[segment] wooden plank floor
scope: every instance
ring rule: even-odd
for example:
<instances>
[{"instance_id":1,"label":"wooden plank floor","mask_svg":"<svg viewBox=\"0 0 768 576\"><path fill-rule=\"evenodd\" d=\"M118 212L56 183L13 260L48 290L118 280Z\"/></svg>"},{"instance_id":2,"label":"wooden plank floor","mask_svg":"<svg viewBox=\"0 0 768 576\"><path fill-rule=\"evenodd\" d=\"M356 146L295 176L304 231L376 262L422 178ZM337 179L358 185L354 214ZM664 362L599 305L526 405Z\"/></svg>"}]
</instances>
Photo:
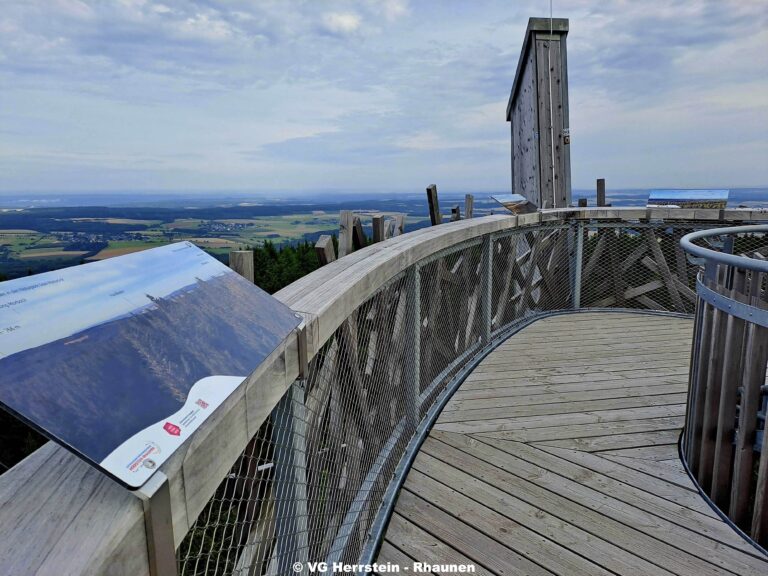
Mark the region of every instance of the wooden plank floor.
<instances>
[{"instance_id":1,"label":"wooden plank floor","mask_svg":"<svg viewBox=\"0 0 768 576\"><path fill-rule=\"evenodd\" d=\"M447 405L419 453L401 491L378 557L378 562L448 564L475 563L477 574L643 575L672 574L683 576L768 574L768 561L720 520L696 492L680 464L676 444L684 420L692 321L669 317L604 312L563 315L537 321L501 345L474 370Z\"/></svg>"}]
</instances>

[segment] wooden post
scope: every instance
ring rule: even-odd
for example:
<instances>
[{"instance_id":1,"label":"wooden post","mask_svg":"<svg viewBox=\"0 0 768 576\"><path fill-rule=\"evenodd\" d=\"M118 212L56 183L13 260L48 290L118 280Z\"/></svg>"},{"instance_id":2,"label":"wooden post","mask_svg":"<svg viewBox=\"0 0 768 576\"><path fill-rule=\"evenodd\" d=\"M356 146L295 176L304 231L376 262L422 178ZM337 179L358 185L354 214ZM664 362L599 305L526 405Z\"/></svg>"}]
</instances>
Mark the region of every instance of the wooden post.
<instances>
[{"instance_id":1,"label":"wooden post","mask_svg":"<svg viewBox=\"0 0 768 576\"><path fill-rule=\"evenodd\" d=\"M601 178L596 180L597 207L606 207L605 184L605 179Z\"/></svg>"},{"instance_id":2,"label":"wooden post","mask_svg":"<svg viewBox=\"0 0 768 576\"><path fill-rule=\"evenodd\" d=\"M234 271L251 282L255 282L255 269L254 252L250 250L232 250L229 255L229 267Z\"/></svg>"},{"instance_id":3,"label":"wooden post","mask_svg":"<svg viewBox=\"0 0 768 576\"><path fill-rule=\"evenodd\" d=\"M357 250L364 247L366 243L366 237L364 231L362 227L361 219L358 217L354 217L353 222L353 246L355 250Z\"/></svg>"},{"instance_id":4,"label":"wooden post","mask_svg":"<svg viewBox=\"0 0 768 576\"><path fill-rule=\"evenodd\" d=\"M455 205L451 210L451 221L457 221L461 220L461 214L460 207L459 205Z\"/></svg>"},{"instance_id":5,"label":"wooden post","mask_svg":"<svg viewBox=\"0 0 768 576\"><path fill-rule=\"evenodd\" d=\"M331 262L335 261L336 257L333 242L333 238L329 235L321 235L315 245L315 250L319 261L321 265L325 265Z\"/></svg>"},{"instance_id":6,"label":"wooden post","mask_svg":"<svg viewBox=\"0 0 768 576\"><path fill-rule=\"evenodd\" d=\"M465 219L469 219L473 218L473 210L474 198L472 194L465 194Z\"/></svg>"},{"instance_id":7,"label":"wooden post","mask_svg":"<svg viewBox=\"0 0 768 576\"><path fill-rule=\"evenodd\" d=\"M487 345L491 339L493 310L492 312L493 289L493 258L494 238L492 234L488 234L483 237L481 261L481 292L480 296L482 325L482 342Z\"/></svg>"},{"instance_id":8,"label":"wooden post","mask_svg":"<svg viewBox=\"0 0 768 576\"><path fill-rule=\"evenodd\" d=\"M141 499L144 512L145 527L147 538L147 548L150 574L154 576L174 576L178 574L178 569L175 552L169 481L166 475L162 472L158 471L138 490L134 494Z\"/></svg>"},{"instance_id":9,"label":"wooden post","mask_svg":"<svg viewBox=\"0 0 768 576\"><path fill-rule=\"evenodd\" d=\"M405 224L405 214L395 214L395 224L394 235L396 236L404 234Z\"/></svg>"},{"instance_id":10,"label":"wooden post","mask_svg":"<svg viewBox=\"0 0 768 576\"><path fill-rule=\"evenodd\" d=\"M340 213L339 253L339 258L343 257L353 251L353 241L352 237L353 219L353 211L343 210Z\"/></svg>"},{"instance_id":11,"label":"wooden post","mask_svg":"<svg viewBox=\"0 0 768 576\"><path fill-rule=\"evenodd\" d=\"M419 402L420 390L421 358L421 278L419 266L414 263L407 272L406 282L405 339L407 345L405 359L403 380L405 388L406 418L409 433L417 428L420 418L420 406Z\"/></svg>"},{"instance_id":12,"label":"wooden post","mask_svg":"<svg viewBox=\"0 0 768 576\"><path fill-rule=\"evenodd\" d=\"M581 208L587 207L587 199L585 198L579 198L578 201L578 207Z\"/></svg>"},{"instance_id":13,"label":"wooden post","mask_svg":"<svg viewBox=\"0 0 768 576\"><path fill-rule=\"evenodd\" d=\"M431 222L433 226L441 224L442 222L439 206L437 188L435 184L430 184L426 190L428 199Z\"/></svg>"},{"instance_id":14,"label":"wooden post","mask_svg":"<svg viewBox=\"0 0 768 576\"><path fill-rule=\"evenodd\" d=\"M272 441L275 447L275 484L281 508L276 527L276 557L278 561L278 574L287 574L295 571L292 567L294 562L306 563L309 549L308 538L307 483L306 458L306 423L305 390L303 381L296 381L286 392L273 413Z\"/></svg>"},{"instance_id":15,"label":"wooden post","mask_svg":"<svg viewBox=\"0 0 768 576\"><path fill-rule=\"evenodd\" d=\"M384 216L375 216L372 218L373 240L374 244L375 243L383 241L385 238L385 231L384 227L385 223Z\"/></svg>"}]
</instances>

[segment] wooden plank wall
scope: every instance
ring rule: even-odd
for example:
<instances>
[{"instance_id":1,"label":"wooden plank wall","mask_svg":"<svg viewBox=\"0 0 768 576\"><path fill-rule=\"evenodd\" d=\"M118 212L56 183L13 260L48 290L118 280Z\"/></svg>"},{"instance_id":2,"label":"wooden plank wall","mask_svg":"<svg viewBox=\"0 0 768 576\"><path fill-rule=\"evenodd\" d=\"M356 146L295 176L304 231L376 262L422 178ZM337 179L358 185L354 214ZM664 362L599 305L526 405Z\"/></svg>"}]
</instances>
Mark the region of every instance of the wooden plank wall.
<instances>
[{"instance_id":1,"label":"wooden plank wall","mask_svg":"<svg viewBox=\"0 0 768 576\"><path fill-rule=\"evenodd\" d=\"M511 124L512 152L512 192L521 194L536 205L541 207L539 156L537 144L538 123L537 96L535 77L535 65L533 48L529 47L526 57L525 69L521 79L517 98L514 100Z\"/></svg>"},{"instance_id":2,"label":"wooden plank wall","mask_svg":"<svg viewBox=\"0 0 768 576\"><path fill-rule=\"evenodd\" d=\"M563 138L563 127L567 125L567 119L564 118L562 84L562 66L560 36L536 34L536 80L538 97L540 190L541 208L561 208L570 205L570 191L566 189L565 173L568 168L565 161ZM551 107L549 94L551 86Z\"/></svg>"},{"instance_id":3,"label":"wooden plank wall","mask_svg":"<svg viewBox=\"0 0 768 576\"><path fill-rule=\"evenodd\" d=\"M511 125L511 154L512 192L522 195L542 209L569 207L571 201L570 160L570 142L568 104L566 37L568 29L568 20L556 19L551 23L548 19L530 19L507 112L507 118Z\"/></svg>"}]
</instances>

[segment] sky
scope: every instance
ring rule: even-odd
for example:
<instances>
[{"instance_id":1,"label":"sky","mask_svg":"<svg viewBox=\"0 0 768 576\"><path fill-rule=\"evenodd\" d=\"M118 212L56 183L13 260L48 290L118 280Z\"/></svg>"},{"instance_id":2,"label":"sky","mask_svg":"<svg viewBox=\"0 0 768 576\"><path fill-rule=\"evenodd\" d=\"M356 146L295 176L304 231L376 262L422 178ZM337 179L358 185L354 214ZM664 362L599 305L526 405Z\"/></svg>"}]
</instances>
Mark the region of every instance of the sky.
<instances>
[{"instance_id":1,"label":"sky","mask_svg":"<svg viewBox=\"0 0 768 576\"><path fill-rule=\"evenodd\" d=\"M472 0L226 0L0 0L0 192L179 191L305 192L314 190L416 192L435 182L442 191L510 191L510 136L505 110L529 16L549 16L548 1ZM768 0L666 0L618 1L554 0L554 16L570 18L568 45L572 187L593 188L596 177L606 177L609 188L768 186Z\"/></svg>"},{"instance_id":2,"label":"sky","mask_svg":"<svg viewBox=\"0 0 768 576\"><path fill-rule=\"evenodd\" d=\"M86 329L138 310L150 304L146 294L161 298L196 282L231 272L227 267L189 243L170 245L126 255L118 259L108 259L80 266L4 282L0 298L0 327L15 326L15 330L0 334L0 359L18 352L76 334ZM40 318L46 318L46 328L41 331Z\"/></svg>"}]
</instances>

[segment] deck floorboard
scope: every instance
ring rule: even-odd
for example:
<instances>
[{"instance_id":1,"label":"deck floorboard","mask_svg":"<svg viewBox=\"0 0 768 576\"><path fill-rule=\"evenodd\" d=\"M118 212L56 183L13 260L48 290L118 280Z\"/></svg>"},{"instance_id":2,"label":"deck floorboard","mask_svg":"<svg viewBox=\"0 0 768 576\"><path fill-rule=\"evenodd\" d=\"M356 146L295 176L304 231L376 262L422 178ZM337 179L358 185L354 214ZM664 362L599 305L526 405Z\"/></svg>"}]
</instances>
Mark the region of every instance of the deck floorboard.
<instances>
[{"instance_id":1,"label":"deck floorboard","mask_svg":"<svg viewBox=\"0 0 768 576\"><path fill-rule=\"evenodd\" d=\"M625 575L650 574L749 576L768 575L768 560L735 533L701 498L677 458L677 441L684 418L692 323L689 319L597 311L540 319L509 339L482 361L446 406L420 450L400 492L378 560L448 564L474 562L478 574L606 574Z\"/></svg>"}]
</instances>

